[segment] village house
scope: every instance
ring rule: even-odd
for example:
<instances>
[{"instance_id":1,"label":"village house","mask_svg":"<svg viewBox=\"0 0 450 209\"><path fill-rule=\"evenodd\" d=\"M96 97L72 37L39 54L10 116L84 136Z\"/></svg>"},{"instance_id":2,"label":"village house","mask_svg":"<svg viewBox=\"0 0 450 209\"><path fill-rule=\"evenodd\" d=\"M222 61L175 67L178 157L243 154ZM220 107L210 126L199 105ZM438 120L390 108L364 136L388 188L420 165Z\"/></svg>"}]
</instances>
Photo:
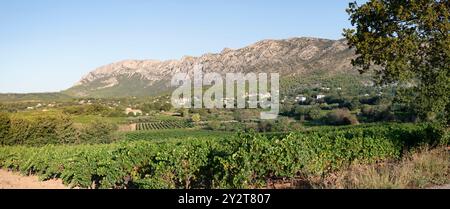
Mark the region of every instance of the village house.
<instances>
[{"instance_id":1,"label":"village house","mask_svg":"<svg viewBox=\"0 0 450 209\"><path fill-rule=\"evenodd\" d=\"M174 101L179 105L184 106L182 105L187 105L191 103L191 99L187 98L180 98L182 99L178 99Z\"/></svg>"},{"instance_id":2,"label":"village house","mask_svg":"<svg viewBox=\"0 0 450 209\"><path fill-rule=\"evenodd\" d=\"M126 108L125 113L127 115L129 115L131 113L136 116L138 115L142 115L143 113L141 110L129 108Z\"/></svg>"},{"instance_id":3,"label":"village house","mask_svg":"<svg viewBox=\"0 0 450 209\"><path fill-rule=\"evenodd\" d=\"M306 101L308 99L306 97L302 95L298 95L295 99L294 101L297 102L302 102L302 103Z\"/></svg>"},{"instance_id":4,"label":"village house","mask_svg":"<svg viewBox=\"0 0 450 209\"><path fill-rule=\"evenodd\" d=\"M325 95L320 94L316 96L316 98L317 100L322 99L326 97Z\"/></svg>"}]
</instances>

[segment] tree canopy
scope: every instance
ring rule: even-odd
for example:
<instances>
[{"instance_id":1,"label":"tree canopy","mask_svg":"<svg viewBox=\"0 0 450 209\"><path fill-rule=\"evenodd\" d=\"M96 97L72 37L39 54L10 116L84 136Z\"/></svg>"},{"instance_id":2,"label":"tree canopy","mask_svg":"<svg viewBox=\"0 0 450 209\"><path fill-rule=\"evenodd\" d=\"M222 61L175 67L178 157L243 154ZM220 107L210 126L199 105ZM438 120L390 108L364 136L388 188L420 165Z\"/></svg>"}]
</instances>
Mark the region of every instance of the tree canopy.
<instances>
[{"instance_id":1,"label":"tree canopy","mask_svg":"<svg viewBox=\"0 0 450 209\"><path fill-rule=\"evenodd\" d=\"M348 12L354 29L344 29L344 35L348 41L349 46L356 49L356 58L352 61L353 65L359 67L361 73L373 71L378 85L393 84L397 86L398 97L413 110L421 118L427 120L437 120L449 123L450 97L450 44L449 33L450 25L449 20L450 2L446 0L371 0L361 5L354 2L349 4Z\"/></svg>"}]
</instances>

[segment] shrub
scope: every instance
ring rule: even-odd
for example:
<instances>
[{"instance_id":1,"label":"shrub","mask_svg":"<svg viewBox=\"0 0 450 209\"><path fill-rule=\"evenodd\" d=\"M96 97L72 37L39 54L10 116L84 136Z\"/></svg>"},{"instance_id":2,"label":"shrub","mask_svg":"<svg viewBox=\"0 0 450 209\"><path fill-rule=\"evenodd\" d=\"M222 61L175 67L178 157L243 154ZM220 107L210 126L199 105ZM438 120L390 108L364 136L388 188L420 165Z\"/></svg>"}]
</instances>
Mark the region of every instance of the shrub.
<instances>
[{"instance_id":1,"label":"shrub","mask_svg":"<svg viewBox=\"0 0 450 209\"><path fill-rule=\"evenodd\" d=\"M11 125L11 121L9 115L5 113L0 112L0 143L1 145L5 144L8 137L9 137L9 133Z\"/></svg>"},{"instance_id":2,"label":"shrub","mask_svg":"<svg viewBox=\"0 0 450 209\"><path fill-rule=\"evenodd\" d=\"M201 117L200 114L196 113L191 116L191 121L195 123L200 122L201 121Z\"/></svg>"},{"instance_id":3,"label":"shrub","mask_svg":"<svg viewBox=\"0 0 450 209\"><path fill-rule=\"evenodd\" d=\"M313 107L308 110L308 115L309 119L313 120L317 120L321 119L322 116L320 108L319 108L316 106Z\"/></svg>"},{"instance_id":4,"label":"shrub","mask_svg":"<svg viewBox=\"0 0 450 209\"><path fill-rule=\"evenodd\" d=\"M273 129L275 125L276 124L272 121L265 120L258 122L258 130L261 132L271 132Z\"/></svg>"},{"instance_id":5,"label":"shrub","mask_svg":"<svg viewBox=\"0 0 450 209\"><path fill-rule=\"evenodd\" d=\"M304 121L307 118L308 108L304 106L298 106L294 109L296 110L294 111L300 121Z\"/></svg>"},{"instance_id":6,"label":"shrub","mask_svg":"<svg viewBox=\"0 0 450 209\"><path fill-rule=\"evenodd\" d=\"M221 128L221 123L218 121L212 121L208 122L208 129L213 130L220 130Z\"/></svg>"},{"instance_id":7,"label":"shrub","mask_svg":"<svg viewBox=\"0 0 450 209\"><path fill-rule=\"evenodd\" d=\"M247 109L236 109L233 114L234 120L236 120L240 122L242 122L258 118L259 116L259 112L255 110Z\"/></svg>"},{"instance_id":8,"label":"shrub","mask_svg":"<svg viewBox=\"0 0 450 209\"><path fill-rule=\"evenodd\" d=\"M359 100L360 99L354 98L350 100L347 100L339 105L340 108L346 108L350 110L354 110L358 109L361 104Z\"/></svg>"},{"instance_id":9,"label":"shrub","mask_svg":"<svg viewBox=\"0 0 450 209\"><path fill-rule=\"evenodd\" d=\"M389 106L383 105L378 105L374 106L364 105L361 109L361 115L367 118L367 120L372 122L381 121L391 121L395 119L394 116L394 115L390 110Z\"/></svg>"},{"instance_id":10,"label":"shrub","mask_svg":"<svg viewBox=\"0 0 450 209\"><path fill-rule=\"evenodd\" d=\"M360 103L362 104L373 105L377 105L381 103L381 96L374 96L372 97L365 97L360 99Z\"/></svg>"},{"instance_id":11,"label":"shrub","mask_svg":"<svg viewBox=\"0 0 450 209\"><path fill-rule=\"evenodd\" d=\"M172 105L169 103L165 103L158 109L161 111L162 111L166 112L171 110L172 109Z\"/></svg>"},{"instance_id":12,"label":"shrub","mask_svg":"<svg viewBox=\"0 0 450 209\"><path fill-rule=\"evenodd\" d=\"M41 146L51 144L68 144L91 143L108 143L114 141L113 133L117 128L118 126L101 121L99 121L79 127L75 126L75 125L70 117L64 114L60 114L60 115L30 118L11 117L10 121L9 130L6 137L0 138L2 139L1 144L6 145L16 145Z\"/></svg>"},{"instance_id":13,"label":"shrub","mask_svg":"<svg viewBox=\"0 0 450 209\"><path fill-rule=\"evenodd\" d=\"M77 131L73 124L72 120L67 115L61 114L62 115L48 116L44 117L42 116L34 118L19 118L15 117L11 118L11 122L10 129L7 139L4 143L6 145L25 145L38 146L48 144L58 144L75 143L77 139Z\"/></svg>"},{"instance_id":14,"label":"shrub","mask_svg":"<svg viewBox=\"0 0 450 209\"><path fill-rule=\"evenodd\" d=\"M248 131L257 131L258 129L258 123L257 123L251 122L253 123L245 123L245 130Z\"/></svg>"},{"instance_id":15,"label":"shrub","mask_svg":"<svg viewBox=\"0 0 450 209\"><path fill-rule=\"evenodd\" d=\"M295 113L299 118L302 121L306 119L307 120L318 120L322 117L321 110L319 107L320 106L297 106L296 110L295 108Z\"/></svg>"},{"instance_id":16,"label":"shrub","mask_svg":"<svg viewBox=\"0 0 450 209\"><path fill-rule=\"evenodd\" d=\"M331 112L327 114L326 118L326 122L331 125L354 125L359 124L359 123L356 117L347 109L336 109Z\"/></svg>"},{"instance_id":17,"label":"shrub","mask_svg":"<svg viewBox=\"0 0 450 209\"><path fill-rule=\"evenodd\" d=\"M328 95L330 96L326 96L324 99L324 101L328 104L340 103L344 103L345 101L346 100L342 97L337 95Z\"/></svg>"},{"instance_id":18,"label":"shrub","mask_svg":"<svg viewBox=\"0 0 450 209\"><path fill-rule=\"evenodd\" d=\"M181 117L186 118L190 117L189 116L189 110L184 108L177 111L179 112Z\"/></svg>"},{"instance_id":19,"label":"shrub","mask_svg":"<svg viewBox=\"0 0 450 209\"><path fill-rule=\"evenodd\" d=\"M339 108L339 104L338 103L326 104L328 103L324 103L319 106L321 108L319 109L326 110L331 110Z\"/></svg>"},{"instance_id":20,"label":"shrub","mask_svg":"<svg viewBox=\"0 0 450 209\"><path fill-rule=\"evenodd\" d=\"M244 125L241 123L224 123L223 126L225 131L229 131L234 132L240 131L244 129Z\"/></svg>"},{"instance_id":21,"label":"shrub","mask_svg":"<svg viewBox=\"0 0 450 209\"><path fill-rule=\"evenodd\" d=\"M114 141L115 141L113 134L113 132L117 130L117 125L102 121L98 120L94 122L93 122L82 128L79 131L78 143L88 144L105 143L110 143Z\"/></svg>"},{"instance_id":22,"label":"shrub","mask_svg":"<svg viewBox=\"0 0 450 209\"><path fill-rule=\"evenodd\" d=\"M281 117L283 118L279 118L274 125L272 132L273 131L282 132L286 132L290 130L291 130L291 120L289 118Z\"/></svg>"}]
</instances>

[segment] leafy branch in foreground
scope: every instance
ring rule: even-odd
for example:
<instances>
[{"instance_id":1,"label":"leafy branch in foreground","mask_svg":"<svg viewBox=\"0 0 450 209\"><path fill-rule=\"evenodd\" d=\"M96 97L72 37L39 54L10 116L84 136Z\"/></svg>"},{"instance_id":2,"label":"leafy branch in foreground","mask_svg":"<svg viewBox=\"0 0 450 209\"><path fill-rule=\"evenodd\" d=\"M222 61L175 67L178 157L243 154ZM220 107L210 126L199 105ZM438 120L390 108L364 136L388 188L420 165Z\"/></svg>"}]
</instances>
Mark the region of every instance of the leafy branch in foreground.
<instances>
[{"instance_id":1,"label":"leafy branch in foreground","mask_svg":"<svg viewBox=\"0 0 450 209\"><path fill-rule=\"evenodd\" d=\"M450 100L449 94L450 90L450 40L449 36L450 24L449 20L450 12L450 2L442 0L413 0L409 1L397 0L371 0L359 6L356 2L350 4L347 10L354 29L344 29L344 35L348 41L349 46L356 49L357 57L351 62L355 66L361 67L359 72L363 73L373 69L376 75L376 80L380 84L396 84L398 88L398 100L408 105L416 114L419 118L431 121L449 122Z\"/></svg>"}]
</instances>

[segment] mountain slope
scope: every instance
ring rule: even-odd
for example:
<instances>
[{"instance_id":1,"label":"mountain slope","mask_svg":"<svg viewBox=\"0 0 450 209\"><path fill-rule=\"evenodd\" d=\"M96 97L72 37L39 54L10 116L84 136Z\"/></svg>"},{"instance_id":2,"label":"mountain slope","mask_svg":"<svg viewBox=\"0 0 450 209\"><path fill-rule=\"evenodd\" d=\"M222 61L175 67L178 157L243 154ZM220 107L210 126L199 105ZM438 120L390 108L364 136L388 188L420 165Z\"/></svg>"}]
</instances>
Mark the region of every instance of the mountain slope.
<instances>
[{"instance_id":1,"label":"mountain slope","mask_svg":"<svg viewBox=\"0 0 450 209\"><path fill-rule=\"evenodd\" d=\"M277 72L281 74L282 78L295 77L306 77L319 74L324 77L331 77L339 75L347 75L358 76L358 72L351 66L350 61L354 55L353 51L349 50L344 40L332 40L313 38L293 38L281 40L264 40L243 48L234 50L225 48L221 53L214 54L210 53L197 57L186 56L179 60L158 61L154 60L127 60L103 66L89 73L71 88L62 93L79 97L104 97L143 96L156 95L170 90L170 78L176 73L183 72L192 73L194 66L202 65L205 72L218 72L222 74L230 72L264 72L268 73Z\"/></svg>"}]
</instances>

